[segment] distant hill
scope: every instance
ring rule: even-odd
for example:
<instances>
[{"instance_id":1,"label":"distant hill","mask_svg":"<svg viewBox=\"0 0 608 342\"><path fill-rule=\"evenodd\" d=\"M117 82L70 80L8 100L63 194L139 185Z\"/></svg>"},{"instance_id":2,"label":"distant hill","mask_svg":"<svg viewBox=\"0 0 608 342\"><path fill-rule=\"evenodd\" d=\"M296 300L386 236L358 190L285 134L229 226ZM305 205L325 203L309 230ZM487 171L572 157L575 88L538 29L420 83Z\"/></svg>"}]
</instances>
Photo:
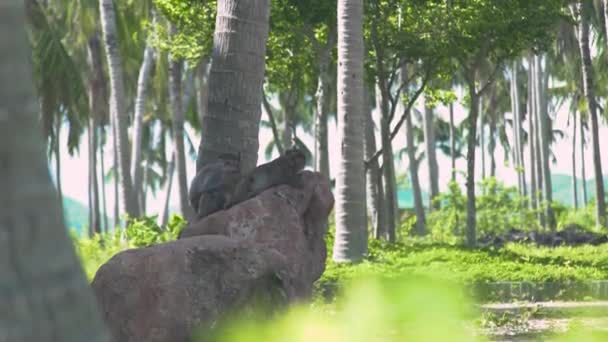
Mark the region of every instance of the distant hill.
<instances>
[{"instance_id":1,"label":"distant hill","mask_svg":"<svg viewBox=\"0 0 608 342\"><path fill-rule=\"evenodd\" d=\"M64 210L64 214L66 225L70 230L74 230L80 235L87 232L88 227L89 223L89 210L87 206L77 200L70 197L64 196L63 201ZM112 218L108 217L108 222L110 223L114 222Z\"/></svg>"},{"instance_id":2,"label":"distant hill","mask_svg":"<svg viewBox=\"0 0 608 342\"><path fill-rule=\"evenodd\" d=\"M573 206L572 176L561 174L552 174L553 200L564 204L568 206ZM588 200L595 197L595 181L592 179L586 182ZM583 182L581 179L577 179L579 203L582 203L583 193ZM608 191L608 176L604 176L604 181L605 187Z\"/></svg>"}]
</instances>

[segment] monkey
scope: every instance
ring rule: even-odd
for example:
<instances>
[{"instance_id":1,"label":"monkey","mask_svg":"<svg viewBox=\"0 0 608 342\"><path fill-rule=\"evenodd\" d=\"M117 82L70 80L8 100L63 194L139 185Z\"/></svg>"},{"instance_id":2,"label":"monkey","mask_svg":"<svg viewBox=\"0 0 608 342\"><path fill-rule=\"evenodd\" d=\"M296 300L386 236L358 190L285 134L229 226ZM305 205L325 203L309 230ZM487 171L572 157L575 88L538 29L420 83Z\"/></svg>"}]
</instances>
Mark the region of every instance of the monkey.
<instances>
[{"instance_id":1,"label":"monkey","mask_svg":"<svg viewBox=\"0 0 608 342\"><path fill-rule=\"evenodd\" d=\"M220 210L224 209L231 200L231 196L234 191L234 188L240 178L240 155L225 153L218 156L218 160L212 162L202 167L192 181L189 190L189 201L192 208L196 211L198 220Z\"/></svg>"},{"instance_id":2,"label":"monkey","mask_svg":"<svg viewBox=\"0 0 608 342\"><path fill-rule=\"evenodd\" d=\"M286 151L284 155L272 161L259 166L242 176L238 182L234 187L233 193L230 197L230 201L226 203L225 209L254 197L264 191L274 186L285 184L291 184L295 186L296 174L305 168L306 162L306 158L302 150L295 147Z\"/></svg>"}]
</instances>

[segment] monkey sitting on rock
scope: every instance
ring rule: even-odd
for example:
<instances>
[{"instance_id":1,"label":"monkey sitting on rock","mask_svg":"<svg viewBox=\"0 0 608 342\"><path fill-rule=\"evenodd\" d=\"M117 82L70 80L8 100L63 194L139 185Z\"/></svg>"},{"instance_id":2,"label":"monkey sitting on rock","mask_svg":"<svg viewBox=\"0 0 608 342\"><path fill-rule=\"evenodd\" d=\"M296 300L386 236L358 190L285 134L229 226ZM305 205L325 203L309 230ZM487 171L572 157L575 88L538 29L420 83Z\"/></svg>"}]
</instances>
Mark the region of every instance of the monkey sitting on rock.
<instances>
[{"instance_id":1,"label":"monkey sitting on rock","mask_svg":"<svg viewBox=\"0 0 608 342\"><path fill-rule=\"evenodd\" d=\"M197 213L197 221L217 211L229 208L253 197L272 187L283 184L295 184L296 176L305 167L306 161L305 154L299 149L293 148L286 151L284 155L270 162L261 165L241 176L239 170L240 158L231 154L224 154L220 156L218 161L213 162L201 168L191 183L189 194L190 203Z\"/></svg>"}]
</instances>

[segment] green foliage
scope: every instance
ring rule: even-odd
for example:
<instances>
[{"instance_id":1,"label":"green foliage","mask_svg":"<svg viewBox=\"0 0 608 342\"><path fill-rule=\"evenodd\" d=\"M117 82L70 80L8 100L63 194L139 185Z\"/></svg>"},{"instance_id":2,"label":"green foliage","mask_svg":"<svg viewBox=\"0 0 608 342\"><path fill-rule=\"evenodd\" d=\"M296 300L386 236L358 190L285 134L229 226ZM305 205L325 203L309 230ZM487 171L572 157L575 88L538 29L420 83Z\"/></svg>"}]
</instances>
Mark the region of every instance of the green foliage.
<instances>
[{"instance_id":1,"label":"green foliage","mask_svg":"<svg viewBox=\"0 0 608 342\"><path fill-rule=\"evenodd\" d=\"M165 242L171 241L176 239L180 230L186 225L186 221L178 215L172 215L166 227L162 228L157 224L157 216L149 216L132 222L126 229L126 236L131 245L135 247L143 247Z\"/></svg>"},{"instance_id":2,"label":"green foliage","mask_svg":"<svg viewBox=\"0 0 608 342\"><path fill-rule=\"evenodd\" d=\"M124 236L122 231L118 230L101 234L97 234L92 237L81 237L72 231L72 239L88 279L92 280L99 267L109 260L112 256L126 249L144 247L156 244L175 240L179 232L185 225L186 221L178 215L173 215L164 229L157 225L155 216L142 218L134 221L127 227Z\"/></svg>"},{"instance_id":3,"label":"green foliage","mask_svg":"<svg viewBox=\"0 0 608 342\"><path fill-rule=\"evenodd\" d=\"M430 277L401 277L394 279L371 277L361 277L353 281L345 296L332 308L316 305L311 307L299 306L268 320L263 319L241 318L217 331L212 338L206 340L230 342L251 341L287 341L302 342L311 340L332 342L385 341L465 341L485 340L479 337L473 337L466 324L466 320L475 316L468 299L457 285Z\"/></svg>"},{"instance_id":4,"label":"green foliage","mask_svg":"<svg viewBox=\"0 0 608 342\"><path fill-rule=\"evenodd\" d=\"M540 209L535 210L529 209L527 203L528 199L520 196L515 187L508 187L491 176L480 183L480 194L476 197L477 223L478 231L480 236L491 233L503 233L511 229L536 230L540 228L537 221L537 215ZM450 182L447 192L442 193L433 201L441 203L441 209L431 212L427 218L427 226L433 241L439 241L454 244L463 242L466 223L466 198L457 182ZM415 221L406 221L402 229L409 230L411 225L415 224Z\"/></svg>"},{"instance_id":5,"label":"green foliage","mask_svg":"<svg viewBox=\"0 0 608 342\"><path fill-rule=\"evenodd\" d=\"M213 33L215 28L216 6L216 0L205 1L193 0L154 0L155 5L159 10L177 29L177 33L171 38L165 26L158 24L155 28L157 36L153 43L165 51L169 51L172 55L192 61L196 65L200 59L210 55L213 43Z\"/></svg>"},{"instance_id":6,"label":"green foliage","mask_svg":"<svg viewBox=\"0 0 608 342\"><path fill-rule=\"evenodd\" d=\"M500 250L482 249L469 249L464 247L433 243L426 239L407 239L402 242L391 244L374 240L370 242L368 258L359 264L328 263L326 271L316 285L317 295L321 298L332 299L343 285L360 276L369 274L389 278L394 278L404 275L430 275L469 286L473 288L492 282L500 282L521 281L537 283L579 283L591 280L608 279L608 246L592 246L548 248L529 245L511 244ZM476 293L479 299L486 300L495 298L495 293ZM561 295L576 297L579 293L565 293Z\"/></svg>"}]
</instances>

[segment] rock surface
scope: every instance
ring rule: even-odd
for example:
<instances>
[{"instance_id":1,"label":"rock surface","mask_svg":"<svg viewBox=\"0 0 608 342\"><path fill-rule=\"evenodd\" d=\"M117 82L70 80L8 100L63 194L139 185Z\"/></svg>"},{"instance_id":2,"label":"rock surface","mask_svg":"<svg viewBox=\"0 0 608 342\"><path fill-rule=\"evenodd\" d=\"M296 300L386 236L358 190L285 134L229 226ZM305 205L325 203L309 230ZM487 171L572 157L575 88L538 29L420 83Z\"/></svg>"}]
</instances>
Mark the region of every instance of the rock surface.
<instances>
[{"instance_id":1,"label":"rock surface","mask_svg":"<svg viewBox=\"0 0 608 342\"><path fill-rule=\"evenodd\" d=\"M298 177L299 188L284 185L272 188L255 197L227 210L218 212L186 227L177 241L119 253L100 268L92 284L104 316L116 340L122 342L148 341L152 342L187 341L196 326L209 326L233 310L247 306L259 299L275 308L311 296L313 282L319 278L325 269L326 251L324 239L327 228L327 219L334 202L329 185L320 174L304 171Z\"/></svg>"}]
</instances>

